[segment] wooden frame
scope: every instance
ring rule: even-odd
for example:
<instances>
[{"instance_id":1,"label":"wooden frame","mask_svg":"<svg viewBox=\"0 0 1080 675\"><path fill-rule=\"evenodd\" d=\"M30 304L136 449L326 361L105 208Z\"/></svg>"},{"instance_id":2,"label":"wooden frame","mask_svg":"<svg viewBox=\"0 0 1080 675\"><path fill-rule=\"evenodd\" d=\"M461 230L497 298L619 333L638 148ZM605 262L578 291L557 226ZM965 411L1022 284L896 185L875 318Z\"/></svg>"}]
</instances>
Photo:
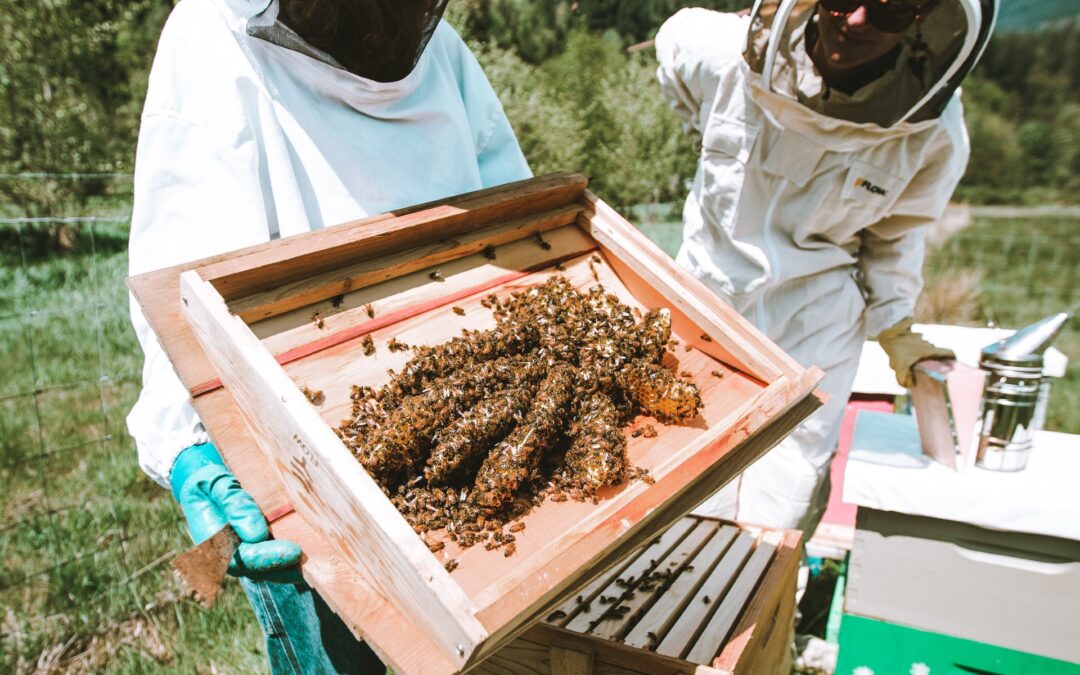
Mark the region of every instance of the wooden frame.
<instances>
[{"instance_id":1,"label":"wooden frame","mask_svg":"<svg viewBox=\"0 0 1080 675\"><path fill-rule=\"evenodd\" d=\"M800 367L682 270L617 214L585 190L585 179L573 174L557 174L360 221L133 279L129 284L196 402L205 424L240 478L270 515L295 508L305 522L290 521L307 539L318 538L318 560L309 548L303 571L358 635L363 634L397 671L456 671L477 662L526 627L576 585L597 574L736 475L821 404L812 393L821 371ZM483 550L447 551L462 558L462 570L450 576L330 430L338 407L316 410L304 397L298 385L325 389L328 397L340 395L351 383L346 372L377 376L355 363L356 341L363 335L426 335L446 321L448 305L457 302L471 311L482 293L537 282L561 262L574 280L584 283L593 251L603 257L602 280L631 303L672 307L675 332L695 348L685 359L699 375L715 368L728 376L706 394L709 418L703 429L667 428L658 438L671 448L641 452L657 480L656 485L631 484L607 494L599 506L546 503L525 519L536 538L519 541L517 560L482 561ZM332 560L334 581L347 577L361 581L359 593L382 605L363 613L347 606L346 593L328 587L321 563ZM249 448L254 440L274 471L237 465L227 447L231 441L245 446L242 462L258 461ZM373 615L402 617L409 639L393 638L371 622ZM183 303L172 304L160 295L178 282ZM498 247L498 263L488 263L478 253L490 245ZM548 251L533 242L536 233L547 233ZM252 490L252 480L273 483L272 490ZM445 272L445 282L427 278L433 267ZM319 328L310 320L315 312L326 315ZM378 311L374 319L363 310L368 302ZM178 304L189 325L179 322Z\"/></svg>"},{"instance_id":2,"label":"wooden frame","mask_svg":"<svg viewBox=\"0 0 1080 675\"><path fill-rule=\"evenodd\" d=\"M795 590L802 533L792 530L770 530L689 515L673 524L662 536L642 546L588 586L575 591L577 595L472 671L479 675L604 674L631 675L659 673L707 675L786 673L790 670L790 649L794 634ZM665 570L680 570L674 582L645 589L628 590L626 580L647 578L652 571ZM575 662L575 669L565 667L567 661ZM625 609L612 617L615 607Z\"/></svg>"}]
</instances>

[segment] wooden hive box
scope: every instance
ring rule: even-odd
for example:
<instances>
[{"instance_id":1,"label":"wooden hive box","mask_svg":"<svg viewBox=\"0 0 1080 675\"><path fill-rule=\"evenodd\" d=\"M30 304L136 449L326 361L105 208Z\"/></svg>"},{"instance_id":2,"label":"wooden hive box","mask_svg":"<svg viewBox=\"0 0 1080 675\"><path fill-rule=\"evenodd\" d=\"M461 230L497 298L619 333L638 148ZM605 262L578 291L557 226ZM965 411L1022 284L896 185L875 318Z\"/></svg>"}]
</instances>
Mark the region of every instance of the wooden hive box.
<instances>
[{"instance_id":1,"label":"wooden hive box","mask_svg":"<svg viewBox=\"0 0 1080 675\"><path fill-rule=\"evenodd\" d=\"M586 189L586 180L577 174L556 174L374 217L134 278L129 284L194 400L205 425L242 481L274 522L283 492L305 523L273 530L276 536L313 541L303 571L353 630L367 640L398 671L449 672L474 665L541 616L569 592L654 535L728 481L787 434L822 403L814 391L822 372L797 364ZM466 328L489 328L494 320L479 304L483 296L531 286L559 272L583 289L599 282L629 305L671 308L674 336L691 350L676 353L674 368L691 373L705 401L702 415L685 426L659 427L657 438L629 438L628 456L634 465L648 469L656 483L632 482L603 491L599 504L547 501L524 518L526 529L512 558L476 547L463 551L451 542L437 555L416 535L332 430L350 411L350 389L355 384L382 385L410 356L386 348L391 337L412 345L441 343ZM360 340L369 334L376 342L377 356L364 358ZM311 406L300 387L323 391L325 403ZM375 618L399 622L396 633L374 624ZM460 561L453 575L443 568L448 558ZM495 260L482 252L494 246Z\"/></svg>"},{"instance_id":2,"label":"wooden hive box","mask_svg":"<svg viewBox=\"0 0 1080 675\"><path fill-rule=\"evenodd\" d=\"M517 639L500 649L473 671L478 675L651 675L655 673L710 675L763 675L790 672L790 652L794 637L795 591L802 533L792 530L770 530L689 515L622 560Z\"/></svg>"}]
</instances>

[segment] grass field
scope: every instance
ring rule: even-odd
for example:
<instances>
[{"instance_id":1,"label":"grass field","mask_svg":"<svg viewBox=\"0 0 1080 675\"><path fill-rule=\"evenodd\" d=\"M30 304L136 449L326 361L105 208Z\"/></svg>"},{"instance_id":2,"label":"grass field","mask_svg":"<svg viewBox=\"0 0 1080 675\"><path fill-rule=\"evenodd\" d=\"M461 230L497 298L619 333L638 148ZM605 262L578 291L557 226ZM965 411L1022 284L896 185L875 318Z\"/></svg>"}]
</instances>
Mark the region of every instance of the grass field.
<instances>
[{"instance_id":1,"label":"grass field","mask_svg":"<svg viewBox=\"0 0 1080 675\"><path fill-rule=\"evenodd\" d=\"M164 667L179 672L251 672L265 669L260 632L237 584L231 581L216 608L207 612L180 598L167 564L170 557L188 544L174 500L138 470L133 445L124 430L124 418L137 394L141 356L127 318L127 296L122 284L126 266L126 224L117 222L83 226L71 252L40 255L31 230L0 229L0 350L4 375L0 383L0 624L0 670L13 673L51 670L138 672ZM1016 326L1078 303L1075 269L1080 250L1076 219L1027 220L979 220L930 255L927 266L928 287L951 292L940 304L953 314L941 319ZM1055 389L1048 427L1080 433L1080 360ZM669 209L655 207L634 213L643 230L671 252L677 246L679 229ZM1059 346L1075 359L1080 359L1080 339L1075 320Z\"/></svg>"},{"instance_id":2,"label":"grass field","mask_svg":"<svg viewBox=\"0 0 1080 675\"><path fill-rule=\"evenodd\" d=\"M261 635L238 584L230 582L222 602L208 613L179 598L167 561L188 542L173 499L138 470L133 443L124 430L124 418L137 396L141 355L128 320L124 278L126 270L126 224L118 222L81 227L74 250L62 255L35 256L34 230L4 230L0 239L0 342L4 373L0 385L0 608L0 672L51 670L144 672L165 663L181 672L252 671L264 668Z\"/></svg>"}]
</instances>

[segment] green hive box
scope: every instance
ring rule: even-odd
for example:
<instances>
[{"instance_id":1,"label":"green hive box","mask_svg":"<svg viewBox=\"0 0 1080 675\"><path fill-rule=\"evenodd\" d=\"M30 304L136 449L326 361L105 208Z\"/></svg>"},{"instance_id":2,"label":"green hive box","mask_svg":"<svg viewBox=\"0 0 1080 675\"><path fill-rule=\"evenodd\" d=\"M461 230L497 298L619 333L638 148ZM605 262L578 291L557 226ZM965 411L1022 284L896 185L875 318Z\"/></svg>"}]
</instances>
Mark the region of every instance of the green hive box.
<instances>
[{"instance_id":1,"label":"green hive box","mask_svg":"<svg viewBox=\"0 0 1080 675\"><path fill-rule=\"evenodd\" d=\"M1079 665L969 640L920 630L844 613L840 634L840 649L835 675L1080 675Z\"/></svg>"}]
</instances>

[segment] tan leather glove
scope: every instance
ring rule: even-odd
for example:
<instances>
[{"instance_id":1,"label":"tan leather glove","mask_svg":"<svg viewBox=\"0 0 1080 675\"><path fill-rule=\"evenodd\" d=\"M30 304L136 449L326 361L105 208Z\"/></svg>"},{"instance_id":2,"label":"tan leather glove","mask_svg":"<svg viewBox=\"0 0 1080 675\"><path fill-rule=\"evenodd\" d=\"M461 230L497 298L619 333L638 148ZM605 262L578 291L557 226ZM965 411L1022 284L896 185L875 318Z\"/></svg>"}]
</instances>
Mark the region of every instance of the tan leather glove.
<instances>
[{"instance_id":1,"label":"tan leather glove","mask_svg":"<svg viewBox=\"0 0 1080 675\"><path fill-rule=\"evenodd\" d=\"M902 320L883 332L878 337L878 342L889 357L889 362L896 375L899 384L907 388L912 386L914 379L912 367L920 361L928 359L955 359L954 351L938 347L925 340L921 335L910 330L915 320L911 317Z\"/></svg>"}]
</instances>

